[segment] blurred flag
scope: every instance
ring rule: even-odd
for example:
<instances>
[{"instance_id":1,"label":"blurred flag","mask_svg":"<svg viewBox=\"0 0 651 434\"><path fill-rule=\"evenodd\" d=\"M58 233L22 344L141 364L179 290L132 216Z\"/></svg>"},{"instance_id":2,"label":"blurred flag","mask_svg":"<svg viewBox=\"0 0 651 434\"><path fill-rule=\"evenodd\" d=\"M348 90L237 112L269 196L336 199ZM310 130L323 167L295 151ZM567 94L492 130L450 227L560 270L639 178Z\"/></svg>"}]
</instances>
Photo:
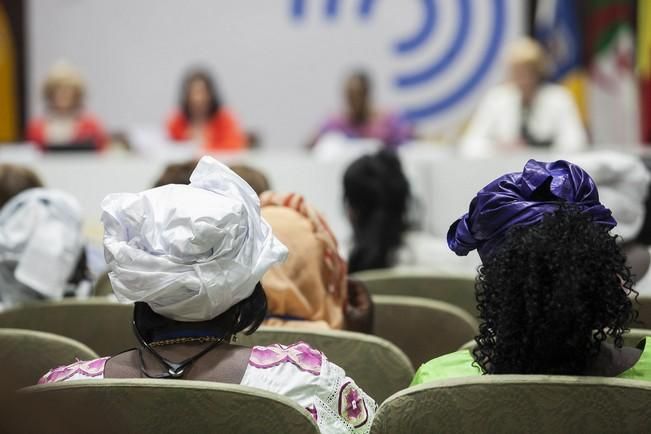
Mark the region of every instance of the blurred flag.
<instances>
[{"instance_id":1,"label":"blurred flag","mask_svg":"<svg viewBox=\"0 0 651 434\"><path fill-rule=\"evenodd\" d=\"M544 46L549 56L550 68L550 77L553 81L558 82L567 87L574 97L584 121L587 121L585 90L586 74L582 67L582 51L580 22L577 5L577 0L538 0L535 12L534 35L539 42Z\"/></svg>"},{"instance_id":2,"label":"blurred flag","mask_svg":"<svg viewBox=\"0 0 651 434\"><path fill-rule=\"evenodd\" d=\"M17 95L17 83L15 74L16 68L16 56L12 30L9 18L2 3L0 1L0 142L7 141L14 141L18 139L18 125L19 111Z\"/></svg>"},{"instance_id":3,"label":"blurred flag","mask_svg":"<svg viewBox=\"0 0 651 434\"><path fill-rule=\"evenodd\" d=\"M638 31L637 54L637 66L639 78L640 91L641 127L641 138L644 143L651 144L651 4L648 0L638 1L638 18L637 27Z\"/></svg>"},{"instance_id":4,"label":"blurred flag","mask_svg":"<svg viewBox=\"0 0 651 434\"><path fill-rule=\"evenodd\" d=\"M633 26L635 0L587 0L587 21L586 44L590 76L588 90L589 121L593 143L622 148L640 143L640 136L638 83L635 73L635 44ZM649 0L641 0L640 5L647 4Z\"/></svg>"}]
</instances>

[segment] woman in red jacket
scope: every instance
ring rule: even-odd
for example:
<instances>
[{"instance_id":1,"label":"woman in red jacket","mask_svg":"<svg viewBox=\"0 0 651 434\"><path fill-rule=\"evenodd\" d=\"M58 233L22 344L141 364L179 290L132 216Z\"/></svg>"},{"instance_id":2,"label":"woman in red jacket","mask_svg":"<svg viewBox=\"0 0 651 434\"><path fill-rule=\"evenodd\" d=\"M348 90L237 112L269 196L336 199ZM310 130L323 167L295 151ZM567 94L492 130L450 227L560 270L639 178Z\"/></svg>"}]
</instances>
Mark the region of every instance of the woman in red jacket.
<instances>
[{"instance_id":1,"label":"woman in red jacket","mask_svg":"<svg viewBox=\"0 0 651 434\"><path fill-rule=\"evenodd\" d=\"M199 142L206 151L240 150L246 148L246 138L233 115L223 106L215 85L209 74L200 70L194 70L187 75L183 83L180 101L180 110L172 115L167 124L168 133L171 139L178 141L186 141L191 140Z\"/></svg>"},{"instance_id":2,"label":"woman in red jacket","mask_svg":"<svg viewBox=\"0 0 651 434\"><path fill-rule=\"evenodd\" d=\"M97 150L103 150L107 143L107 137L100 122L93 116L84 111L85 84L80 74L72 66L60 62L51 69L46 79L43 90L43 95L46 106L46 112L44 116L30 120L27 131L27 139L43 150L49 150L73 147L86 147Z\"/></svg>"}]
</instances>

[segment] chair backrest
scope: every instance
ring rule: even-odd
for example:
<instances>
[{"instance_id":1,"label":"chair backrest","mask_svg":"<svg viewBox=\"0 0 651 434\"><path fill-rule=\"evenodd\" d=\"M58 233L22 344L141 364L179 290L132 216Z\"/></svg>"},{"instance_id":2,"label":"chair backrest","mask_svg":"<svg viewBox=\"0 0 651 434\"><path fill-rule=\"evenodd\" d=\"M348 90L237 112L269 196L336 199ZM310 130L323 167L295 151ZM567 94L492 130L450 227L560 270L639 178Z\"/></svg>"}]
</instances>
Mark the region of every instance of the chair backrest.
<instances>
[{"instance_id":1,"label":"chair backrest","mask_svg":"<svg viewBox=\"0 0 651 434\"><path fill-rule=\"evenodd\" d=\"M36 384L40 377L52 368L69 364L75 362L77 358L83 360L93 359L99 356L85 345L72 339L54 334L29 330L1 328L0 333L0 361L2 367L0 371L0 393L14 391L20 388Z\"/></svg>"},{"instance_id":2,"label":"chair backrest","mask_svg":"<svg viewBox=\"0 0 651 434\"><path fill-rule=\"evenodd\" d=\"M477 322L472 316L462 309L447 303L417 297L395 296L373 296L374 308L374 333L378 336L392 342L405 352L410 359L414 367L418 367L422 364L441 355L456 351L459 347L477 335Z\"/></svg>"},{"instance_id":3,"label":"chair backrest","mask_svg":"<svg viewBox=\"0 0 651 434\"><path fill-rule=\"evenodd\" d=\"M108 273L102 273L98 278L94 285L92 293L95 297L109 296L113 294L113 289L109 278Z\"/></svg>"},{"instance_id":4,"label":"chair backrest","mask_svg":"<svg viewBox=\"0 0 651 434\"><path fill-rule=\"evenodd\" d=\"M624 343L625 346L629 346L634 347L643 339L647 337L651 337L651 329L645 329L633 328L623 335Z\"/></svg>"},{"instance_id":5,"label":"chair backrest","mask_svg":"<svg viewBox=\"0 0 651 434\"><path fill-rule=\"evenodd\" d=\"M643 339L647 337L651 337L651 330L647 329L641 329L633 328L623 335L624 346L635 347ZM459 350L473 350L476 346L476 341L472 339L460 347Z\"/></svg>"},{"instance_id":6,"label":"chair backrest","mask_svg":"<svg viewBox=\"0 0 651 434\"><path fill-rule=\"evenodd\" d=\"M319 331L294 329L279 327L262 327L250 336L238 335L238 343L248 346L261 345L263 346L278 343L286 345L301 341L305 342L324 353L328 359L345 370L347 375L353 379L366 393L379 403L395 392L403 389L409 385L414 374L414 370L407 357L393 344L375 336L343 331Z\"/></svg>"},{"instance_id":7,"label":"chair backrest","mask_svg":"<svg viewBox=\"0 0 651 434\"><path fill-rule=\"evenodd\" d=\"M67 300L56 302L33 303L0 313L0 327L25 329L43 331L69 337L85 344L99 354L103 356L116 354L129 348L135 347L137 342L133 335L131 327L133 311L133 307L103 300Z\"/></svg>"},{"instance_id":8,"label":"chair backrest","mask_svg":"<svg viewBox=\"0 0 651 434\"><path fill-rule=\"evenodd\" d=\"M372 295L397 295L421 297L446 302L459 307L476 317L477 313L475 294L475 281L473 276L449 276L429 273L424 271L397 268L383 270L371 270L355 273L354 277L359 279L366 283Z\"/></svg>"},{"instance_id":9,"label":"chair backrest","mask_svg":"<svg viewBox=\"0 0 651 434\"><path fill-rule=\"evenodd\" d=\"M20 422L25 417L33 417L33 415L20 415L16 412L22 408L17 405L15 393L20 388L36 384L40 377L52 368L73 363L76 358L83 359L95 359L98 355L85 345L71 339L53 334L28 330L10 329L0 329L0 410L0 433L10 433L18 432L15 428L16 421Z\"/></svg>"},{"instance_id":10,"label":"chair backrest","mask_svg":"<svg viewBox=\"0 0 651 434\"><path fill-rule=\"evenodd\" d=\"M635 326L647 329L651 329L651 296L638 296L637 301L637 305L634 300L634 305L637 310L639 314L638 319L638 324Z\"/></svg>"},{"instance_id":11,"label":"chair backrest","mask_svg":"<svg viewBox=\"0 0 651 434\"><path fill-rule=\"evenodd\" d=\"M23 389L19 393L21 404L30 414L38 416L23 424L25 432L98 433L257 433L318 434L318 429L309 413L291 400L282 396L244 386L200 381L137 379L129 380L106 379L67 382L35 386Z\"/></svg>"},{"instance_id":12,"label":"chair backrest","mask_svg":"<svg viewBox=\"0 0 651 434\"><path fill-rule=\"evenodd\" d=\"M587 433L635 433L648 431L651 426L651 382L608 378L582 377L493 375L443 380L407 389L396 394L383 403L376 415L371 430L371 434L434 433L548 433L574 432Z\"/></svg>"}]
</instances>

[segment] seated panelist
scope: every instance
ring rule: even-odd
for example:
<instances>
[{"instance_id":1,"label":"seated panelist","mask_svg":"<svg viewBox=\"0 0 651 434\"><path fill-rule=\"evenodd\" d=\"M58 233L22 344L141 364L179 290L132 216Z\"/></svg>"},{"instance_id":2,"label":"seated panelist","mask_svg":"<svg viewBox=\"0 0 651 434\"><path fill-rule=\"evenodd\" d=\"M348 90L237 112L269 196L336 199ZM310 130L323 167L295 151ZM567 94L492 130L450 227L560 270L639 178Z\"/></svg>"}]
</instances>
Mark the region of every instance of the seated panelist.
<instances>
[{"instance_id":1,"label":"seated panelist","mask_svg":"<svg viewBox=\"0 0 651 434\"><path fill-rule=\"evenodd\" d=\"M571 152L581 151L587 149L587 136L576 105L572 96L563 86L546 81L546 61L543 49L535 40L524 38L513 43L507 54L508 81L488 91L480 103L461 142L461 154L472 157L487 157L520 150L532 149Z\"/></svg>"},{"instance_id":2,"label":"seated panelist","mask_svg":"<svg viewBox=\"0 0 651 434\"><path fill-rule=\"evenodd\" d=\"M167 125L168 136L175 141L192 141L198 144L202 150L210 152L221 151L233 151L246 149L246 137L234 115L223 105L222 99L211 76L208 72L198 69L189 72L184 79L180 95L179 108L168 120Z\"/></svg>"},{"instance_id":3,"label":"seated panelist","mask_svg":"<svg viewBox=\"0 0 651 434\"><path fill-rule=\"evenodd\" d=\"M79 72L71 66L65 63L58 63L48 73L43 89L43 96L46 110L42 117L35 117L29 121L26 135L28 140L36 144L40 149L53 151L60 150L102 150L106 147L108 140L101 122L85 110L86 85Z\"/></svg>"}]
</instances>

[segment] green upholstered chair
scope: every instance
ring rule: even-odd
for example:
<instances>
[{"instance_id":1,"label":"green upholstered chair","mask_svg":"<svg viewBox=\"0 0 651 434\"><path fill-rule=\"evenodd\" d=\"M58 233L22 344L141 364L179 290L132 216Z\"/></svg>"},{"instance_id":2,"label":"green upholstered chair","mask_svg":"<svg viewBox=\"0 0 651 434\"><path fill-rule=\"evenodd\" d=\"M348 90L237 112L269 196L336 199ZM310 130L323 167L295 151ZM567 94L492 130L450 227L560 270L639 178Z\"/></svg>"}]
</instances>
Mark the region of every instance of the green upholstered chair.
<instances>
[{"instance_id":1,"label":"green upholstered chair","mask_svg":"<svg viewBox=\"0 0 651 434\"><path fill-rule=\"evenodd\" d=\"M631 328L627 333L623 335L624 341L624 346L630 346L634 347L643 339L647 337L651 337L651 330L647 329Z\"/></svg>"},{"instance_id":2,"label":"green upholstered chair","mask_svg":"<svg viewBox=\"0 0 651 434\"><path fill-rule=\"evenodd\" d=\"M638 323L633 326L645 329L651 329L651 296L638 296L637 300L637 304L633 302L639 314L638 319Z\"/></svg>"},{"instance_id":3,"label":"green upholstered chair","mask_svg":"<svg viewBox=\"0 0 651 434\"><path fill-rule=\"evenodd\" d=\"M651 337L651 330L647 329L639 329L633 328L623 335L624 341L624 345L634 347L643 339L647 337ZM467 342L458 349L463 350L471 350L476 347L476 343L474 339Z\"/></svg>"},{"instance_id":4,"label":"green upholstered chair","mask_svg":"<svg viewBox=\"0 0 651 434\"><path fill-rule=\"evenodd\" d=\"M475 281L473 276L456 276L435 274L424 271L400 268L381 270L372 270L355 273L354 277L366 283L372 295L397 295L421 297L446 302L459 307L476 317L477 313L475 295Z\"/></svg>"},{"instance_id":5,"label":"green upholstered chair","mask_svg":"<svg viewBox=\"0 0 651 434\"><path fill-rule=\"evenodd\" d=\"M460 349L458 350L473 350L476 346L477 345L475 340L473 339L471 339L458 348Z\"/></svg>"},{"instance_id":6,"label":"green upholstered chair","mask_svg":"<svg viewBox=\"0 0 651 434\"><path fill-rule=\"evenodd\" d=\"M133 307L103 300L90 299L86 300L66 300L54 302L33 303L9 310L0 313L0 327L9 328L18 328L48 332L68 337L83 343L102 356L114 355L127 349L135 347L137 343L131 328Z\"/></svg>"},{"instance_id":7,"label":"green upholstered chair","mask_svg":"<svg viewBox=\"0 0 651 434\"><path fill-rule=\"evenodd\" d=\"M282 396L244 386L200 381L137 379L105 379L76 381L34 386L22 390L18 393L21 404L33 416L22 423L21 428L24 432L45 433L133 433L146 434L183 433L213 433L236 434L266 433L303 434L318 434L318 428L309 413L291 400Z\"/></svg>"},{"instance_id":8,"label":"green upholstered chair","mask_svg":"<svg viewBox=\"0 0 651 434\"><path fill-rule=\"evenodd\" d=\"M449 434L460 433L611 433L615 434L648 432L651 426L651 382L609 378L586 377L493 375L443 380L417 386L397 393L384 402L377 413L370 434L443 433Z\"/></svg>"},{"instance_id":9,"label":"green upholstered chair","mask_svg":"<svg viewBox=\"0 0 651 434\"><path fill-rule=\"evenodd\" d=\"M408 386L414 374L413 367L403 352L390 342L375 336L345 331L317 331L310 329L305 330L279 327L262 327L250 336L238 335L238 344L249 346L260 345L268 345L278 343L287 345L300 341L305 342L324 353L330 360L345 370L347 375L353 379L366 393L379 403L392 394Z\"/></svg>"},{"instance_id":10,"label":"green upholstered chair","mask_svg":"<svg viewBox=\"0 0 651 434\"><path fill-rule=\"evenodd\" d=\"M94 285L93 289L92 294L97 297L104 297L109 296L113 294L113 289L109 278L107 273L102 273L98 278Z\"/></svg>"},{"instance_id":11,"label":"green upholstered chair","mask_svg":"<svg viewBox=\"0 0 651 434\"><path fill-rule=\"evenodd\" d=\"M4 328L0 330L0 433L12 433L17 432L15 425L25 419L34 415L20 414L21 406L17 405L15 391L23 387L34 385L49 369L75 362L75 358L84 359L95 359L98 355L85 345L71 339L53 334L36 331Z\"/></svg>"},{"instance_id":12,"label":"green upholstered chair","mask_svg":"<svg viewBox=\"0 0 651 434\"><path fill-rule=\"evenodd\" d=\"M0 333L0 358L2 369L0 369L0 392L13 391L23 387L36 384L40 377L52 368L73 363L76 359L85 360L97 358L97 354L85 345L72 339L54 334L29 330L1 328Z\"/></svg>"},{"instance_id":13,"label":"green upholstered chair","mask_svg":"<svg viewBox=\"0 0 651 434\"><path fill-rule=\"evenodd\" d=\"M448 303L415 297L374 295L373 300L375 309L374 320L374 333L378 336L392 342L404 351L416 368L435 357L455 351L463 344L474 337L477 333L477 321L465 311Z\"/></svg>"}]
</instances>

